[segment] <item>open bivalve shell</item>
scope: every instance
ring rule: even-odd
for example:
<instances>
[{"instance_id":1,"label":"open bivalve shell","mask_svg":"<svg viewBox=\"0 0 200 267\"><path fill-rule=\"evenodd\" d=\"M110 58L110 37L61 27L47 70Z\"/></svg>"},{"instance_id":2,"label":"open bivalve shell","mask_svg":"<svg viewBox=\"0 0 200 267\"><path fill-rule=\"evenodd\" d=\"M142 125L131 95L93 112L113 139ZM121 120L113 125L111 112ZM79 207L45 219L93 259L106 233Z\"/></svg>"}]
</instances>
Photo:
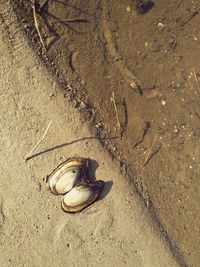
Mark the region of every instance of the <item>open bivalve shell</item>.
<instances>
[{"instance_id":1,"label":"open bivalve shell","mask_svg":"<svg viewBox=\"0 0 200 267\"><path fill-rule=\"evenodd\" d=\"M71 213L75 213L80 211L87 207L95 201L100 195L104 185L104 181L99 180L92 183L83 183L76 186L69 192L63 197L62 202L61 204L64 211Z\"/></svg>"},{"instance_id":2,"label":"open bivalve shell","mask_svg":"<svg viewBox=\"0 0 200 267\"><path fill-rule=\"evenodd\" d=\"M89 160L85 158L71 158L66 161L58 166L50 175L48 179L49 188L51 192L58 195L59 194L65 194L71 190L74 186L82 180L83 180L85 176L85 172L88 167L89 163Z\"/></svg>"}]
</instances>

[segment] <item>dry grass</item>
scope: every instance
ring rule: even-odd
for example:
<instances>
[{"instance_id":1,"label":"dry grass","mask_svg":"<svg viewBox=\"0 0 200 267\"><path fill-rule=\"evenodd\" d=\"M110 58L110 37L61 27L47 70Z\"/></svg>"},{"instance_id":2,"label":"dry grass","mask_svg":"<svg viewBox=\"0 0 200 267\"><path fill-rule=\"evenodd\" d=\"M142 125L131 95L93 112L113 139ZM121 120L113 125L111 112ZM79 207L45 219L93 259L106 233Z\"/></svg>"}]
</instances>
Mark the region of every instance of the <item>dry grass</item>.
<instances>
[{"instance_id":1,"label":"dry grass","mask_svg":"<svg viewBox=\"0 0 200 267\"><path fill-rule=\"evenodd\" d=\"M30 159L31 157L31 155L40 144L42 142L46 135L52 123L52 120L51 120L46 129L40 140L38 142L28 154L25 159L26 161Z\"/></svg>"}]
</instances>

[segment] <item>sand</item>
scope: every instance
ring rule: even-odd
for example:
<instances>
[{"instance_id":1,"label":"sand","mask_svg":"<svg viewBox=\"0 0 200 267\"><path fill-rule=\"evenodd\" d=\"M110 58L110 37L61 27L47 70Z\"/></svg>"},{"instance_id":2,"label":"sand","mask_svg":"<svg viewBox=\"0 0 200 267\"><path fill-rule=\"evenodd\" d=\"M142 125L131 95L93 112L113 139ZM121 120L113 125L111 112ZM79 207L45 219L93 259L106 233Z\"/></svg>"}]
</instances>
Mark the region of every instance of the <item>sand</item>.
<instances>
[{"instance_id":1,"label":"sand","mask_svg":"<svg viewBox=\"0 0 200 267\"><path fill-rule=\"evenodd\" d=\"M167 245L149 215L147 210L142 204L128 182L121 174L116 164L93 136L86 123L81 120L80 113L76 110L64 99L62 91L54 78L45 68L29 46L16 21L15 17L6 1L0 7L2 22L0 26L0 54L1 60L0 71L1 75L0 88L1 109L0 116L1 134L0 159L1 176L0 199L0 266L124 266L178 266ZM96 177L107 182L101 200L95 203L90 209L75 215L70 215L63 212L60 207L60 197L52 195L47 188L44 179L59 163L72 156L82 156L92 158L99 165L96 171ZM35 152L40 154L26 162L25 158L41 137L51 119L52 124L45 138Z\"/></svg>"},{"instance_id":2,"label":"sand","mask_svg":"<svg viewBox=\"0 0 200 267\"><path fill-rule=\"evenodd\" d=\"M200 258L200 179L200 155L199 151L200 143L200 98L199 17L200 10L198 0L171 1L113 0L50 0L44 9L37 8L37 19L48 57L56 66L56 72L64 80L74 85L67 90L66 97L76 108L80 108L87 121L91 121L91 125L101 137L111 135L119 135L119 123L121 138L104 141L104 145L110 152L114 158L118 160L125 170L127 166L134 174L128 176L137 188L147 206L154 211L166 234L190 266L199 266ZM41 46L33 21L33 12L28 0L13 0L19 21L37 51ZM142 15L135 7L135 2L142 3L149 3ZM116 109L111 101L113 93L115 97ZM135 88L135 81L140 85L140 90ZM44 0L36 0L42 7Z\"/></svg>"}]
</instances>

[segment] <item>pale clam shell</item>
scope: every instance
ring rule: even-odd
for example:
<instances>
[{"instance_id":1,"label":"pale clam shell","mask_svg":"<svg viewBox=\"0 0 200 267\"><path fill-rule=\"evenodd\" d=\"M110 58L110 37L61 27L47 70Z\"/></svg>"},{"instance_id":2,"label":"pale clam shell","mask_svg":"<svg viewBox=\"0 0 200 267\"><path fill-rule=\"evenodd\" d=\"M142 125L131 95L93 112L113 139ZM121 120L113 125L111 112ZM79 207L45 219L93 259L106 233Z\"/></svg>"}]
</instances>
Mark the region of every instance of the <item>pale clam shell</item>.
<instances>
[{"instance_id":1,"label":"pale clam shell","mask_svg":"<svg viewBox=\"0 0 200 267\"><path fill-rule=\"evenodd\" d=\"M80 205L85 202L88 201L93 193L93 192L91 188L86 186L80 185L81 186L74 187L71 191L66 194L63 201L67 206L74 207Z\"/></svg>"},{"instance_id":2,"label":"pale clam shell","mask_svg":"<svg viewBox=\"0 0 200 267\"><path fill-rule=\"evenodd\" d=\"M71 158L57 167L49 177L48 181L50 190L55 194L64 194L70 191L76 183L78 183L80 179L81 181L82 175L84 178L83 172L85 171L89 164L87 159L83 158Z\"/></svg>"},{"instance_id":3,"label":"pale clam shell","mask_svg":"<svg viewBox=\"0 0 200 267\"><path fill-rule=\"evenodd\" d=\"M96 181L92 183L84 183L76 186L69 192L63 197L62 202L61 204L64 211L72 213L78 212L82 210L94 202L99 196L100 195L104 185L104 181Z\"/></svg>"}]
</instances>

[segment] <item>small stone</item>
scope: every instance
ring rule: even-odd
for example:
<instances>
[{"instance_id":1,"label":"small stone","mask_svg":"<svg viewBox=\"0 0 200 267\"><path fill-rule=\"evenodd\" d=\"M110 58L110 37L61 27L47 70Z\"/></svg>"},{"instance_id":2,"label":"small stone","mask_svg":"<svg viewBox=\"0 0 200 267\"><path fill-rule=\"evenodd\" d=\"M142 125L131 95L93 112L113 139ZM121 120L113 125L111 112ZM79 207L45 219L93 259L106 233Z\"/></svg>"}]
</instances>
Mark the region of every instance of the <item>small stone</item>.
<instances>
[{"instance_id":1,"label":"small stone","mask_svg":"<svg viewBox=\"0 0 200 267\"><path fill-rule=\"evenodd\" d=\"M102 127L102 123L100 122L96 124L95 127L97 128L101 128Z\"/></svg>"},{"instance_id":2,"label":"small stone","mask_svg":"<svg viewBox=\"0 0 200 267\"><path fill-rule=\"evenodd\" d=\"M161 103L164 107L166 104L166 100L162 100Z\"/></svg>"},{"instance_id":3,"label":"small stone","mask_svg":"<svg viewBox=\"0 0 200 267\"><path fill-rule=\"evenodd\" d=\"M137 86L135 82L131 82L130 84L131 88L135 89L136 87L137 89Z\"/></svg>"},{"instance_id":4,"label":"small stone","mask_svg":"<svg viewBox=\"0 0 200 267\"><path fill-rule=\"evenodd\" d=\"M163 31L163 30L165 27L166 26L162 23L160 21L157 25L159 30L162 31Z\"/></svg>"},{"instance_id":5,"label":"small stone","mask_svg":"<svg viewBox=\"0 0 200 267\"><path fill-rule=\"evenodd\" d=\"M127 5L126 10L129 14L131 11L131 10L130 6L128 6Z\"/></svg>"},{"instance_id":6,"label":"small stone","mask_svg":"<svg viewBox=\"0 0 200 267\"><path fill-rule=\"evenodd\" d=\"M82 101L81 100L79 108L82 109L86 108L86 104Z\"/></svg>"}]
</instances>

